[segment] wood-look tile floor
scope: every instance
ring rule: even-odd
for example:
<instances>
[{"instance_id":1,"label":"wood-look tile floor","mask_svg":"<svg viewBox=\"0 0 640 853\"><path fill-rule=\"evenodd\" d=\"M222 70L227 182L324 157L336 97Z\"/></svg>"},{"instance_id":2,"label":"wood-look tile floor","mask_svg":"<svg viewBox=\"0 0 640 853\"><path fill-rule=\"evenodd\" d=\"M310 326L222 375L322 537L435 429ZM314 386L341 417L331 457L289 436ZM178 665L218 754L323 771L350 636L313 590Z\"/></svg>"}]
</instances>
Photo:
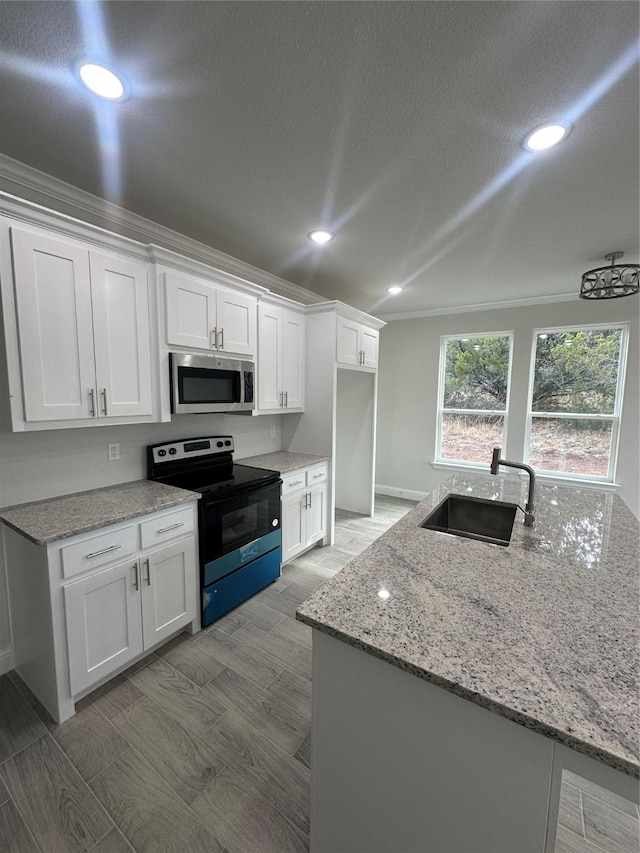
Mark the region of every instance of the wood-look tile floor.
<instances>
[{"instance_id":1,"label":"wood-look tile floor","mask_svg":"<svg viewBox=\"0 0 640 853\"><path fill-rule=\"evenodd\" d=\"M14 672L0 678L0 853L117 853L150 851L172 853L301 853L308 850L309 820L311 680L311 631L293 619L297 605L410 509L411 501L379 496L373 519L338 510L335 546L310 551L285 568L280 579L210 627L193 636L179 636L78 703L76 716L57 727ZM635 806L617 801L574 777L564 781L557 853L636 852L638 814Z\"/></svg>"}]
</instances>

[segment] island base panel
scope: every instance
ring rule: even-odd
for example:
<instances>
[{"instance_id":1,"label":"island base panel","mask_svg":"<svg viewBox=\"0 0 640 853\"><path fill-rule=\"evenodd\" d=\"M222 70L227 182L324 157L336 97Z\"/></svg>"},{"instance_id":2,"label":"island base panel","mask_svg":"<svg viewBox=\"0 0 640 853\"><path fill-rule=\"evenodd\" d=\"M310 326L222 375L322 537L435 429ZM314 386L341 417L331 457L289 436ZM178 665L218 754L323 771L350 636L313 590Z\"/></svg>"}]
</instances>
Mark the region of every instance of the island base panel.
<instances>
[{"instance_id":1,"label":"island base panel","mask_svg":"<svg viewBox=\"0 0 640 853\"><path fill-rule=\"evenodd\" d=\"M548 739L318 630L313 631L313 733L311 836L311 853L386 853L390 850L430 853L537 853L555 850L555 825L547 827L547 817L557 815L557 804L550 804L550 795L560 796L551 786L554 744Z\"/></svg>"}]
</instances>

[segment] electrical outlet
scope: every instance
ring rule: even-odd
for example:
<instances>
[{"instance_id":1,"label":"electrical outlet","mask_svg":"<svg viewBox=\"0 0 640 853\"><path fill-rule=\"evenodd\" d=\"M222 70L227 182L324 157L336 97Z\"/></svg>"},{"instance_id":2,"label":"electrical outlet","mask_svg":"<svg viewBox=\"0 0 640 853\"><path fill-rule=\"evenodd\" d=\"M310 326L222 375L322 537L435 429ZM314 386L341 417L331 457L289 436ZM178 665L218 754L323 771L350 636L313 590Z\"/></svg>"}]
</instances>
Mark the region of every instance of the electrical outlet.
<instances>
[{"instance_id":1,"label":"electrical outlet","mask_svg":"<svg viewBox=\"0 0 640 853\"><path fill-rule=\"evenodd\" d=\"M120 451L118 443L108 444L108 457L109 461L115 461L119 460L120 456Z\"/></svg>"},{"instance_id":2,"label":"electrical outlet","mask_svg":"<svg viewBox=\"0 0 640 853\"><path fill-rule=\"evenodd\" d=\"M275 438L276 436L276 428L275 426L271 426L271 438Z\"/></svg>"}]
</instances>

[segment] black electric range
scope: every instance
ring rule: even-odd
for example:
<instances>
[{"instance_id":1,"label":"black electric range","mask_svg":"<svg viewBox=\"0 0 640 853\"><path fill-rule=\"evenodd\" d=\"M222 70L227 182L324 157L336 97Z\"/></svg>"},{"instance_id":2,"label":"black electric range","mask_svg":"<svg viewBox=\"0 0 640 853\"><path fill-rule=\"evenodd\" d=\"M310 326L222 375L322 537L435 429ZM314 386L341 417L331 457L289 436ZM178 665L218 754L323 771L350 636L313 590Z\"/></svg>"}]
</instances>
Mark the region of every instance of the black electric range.
<instances>
[{"instance_id":1,"label":"black electric range","mask_svg":"<svg viewBox=\"0 0 640 853\"><path fill-rule=\"evenodd\" d=\"M149 479L201 493L202 497L198 503L200 574L202 602L202 626L208 625L279 577L281 568L280 487L282 481L278 472L233 463L234 442L232 436L209 436L147 446L147 475Z\"/></svg>"}]
</instances>

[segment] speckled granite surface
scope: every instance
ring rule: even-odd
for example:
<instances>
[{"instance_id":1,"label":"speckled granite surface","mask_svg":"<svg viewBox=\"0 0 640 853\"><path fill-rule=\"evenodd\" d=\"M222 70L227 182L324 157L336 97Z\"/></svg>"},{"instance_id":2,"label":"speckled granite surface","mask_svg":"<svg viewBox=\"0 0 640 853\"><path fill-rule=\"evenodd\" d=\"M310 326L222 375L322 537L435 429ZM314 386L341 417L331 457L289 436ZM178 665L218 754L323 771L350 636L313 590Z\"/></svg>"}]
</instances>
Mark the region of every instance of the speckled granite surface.
<instances>
[{"instance_id":1,"label":"speckled granite surface","mask_svg":"<svg viewBox=\"0 0 640 853\"><path fill-rule=\"evenodd\" d=\"M280 451L272 453L259 455L241 459L234 459L237 463L250 466L264 468L268 470L276 471L283 474L326 461L330 457L291 452Z\"/></svg>"},{"instance_id":2,"label":"speckled granite surface","mask_svg":"<svg viewBox=\"0 0 640 853\"><path fill-rule=\"evenodd\" d=\"M140 480L127 483L0 509L0 519L15 530L37 544L44 544L110 525L125 520L198 499L200 494L147 480Z\"/></svg>"},{"instance_id":3,"label":"speckled granite surface","mask_svg":"<svg viewBox=\"0 0 640 853\"><path fill-rule=\"evenodd\" d=\"M297 619L630 775L638 776L639 736L639 523L623 502L611 492L546 485L537 486L535 527L525 528L519 510L509 548L420 528L421 522L447 493L469 494L524 504L527 486L516 478L485 475L450 478L312 596L297 611ZM381 589L389 591L388 599L378 597Z\"/></svg>"}]
</instances>

